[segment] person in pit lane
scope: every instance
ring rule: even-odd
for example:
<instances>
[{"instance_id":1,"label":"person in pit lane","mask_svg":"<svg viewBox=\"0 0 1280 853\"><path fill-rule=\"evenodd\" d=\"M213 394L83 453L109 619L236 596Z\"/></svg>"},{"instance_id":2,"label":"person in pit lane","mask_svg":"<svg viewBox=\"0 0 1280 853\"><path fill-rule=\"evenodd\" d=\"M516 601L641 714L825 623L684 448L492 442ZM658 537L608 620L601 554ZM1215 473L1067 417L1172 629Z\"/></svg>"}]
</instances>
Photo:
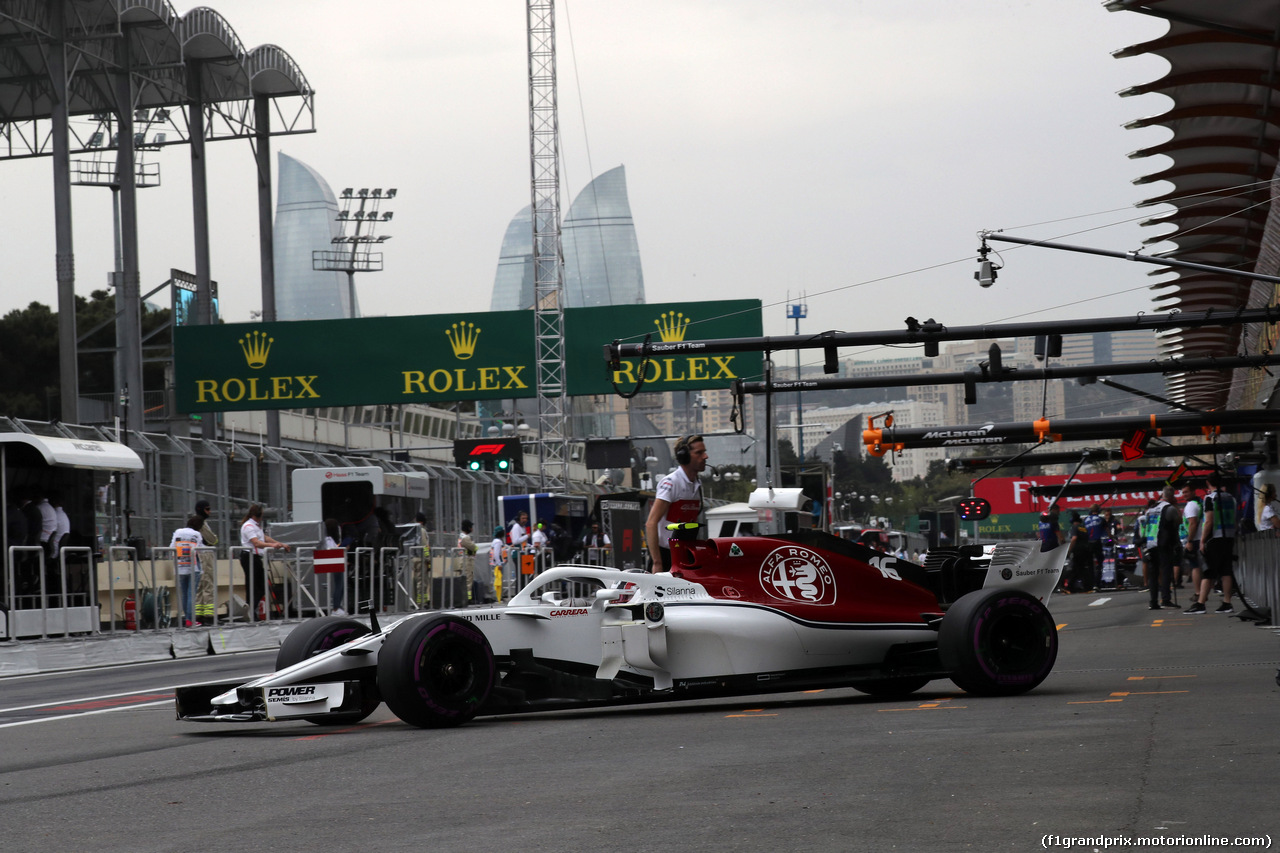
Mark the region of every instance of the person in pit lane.
<instances>
[{"instance_id":1,"label":"person in pit lane","mask_svg":"<svg viewBox=\"0 0 1280 853\"><path fill-rule=\"evenodd\" d=\"M651 558L650 572L670 571L672 564L670 546L671 533L667 524L676 523L685 524L697 522L702 510L702 493L699 475L706 467L708 455L702 435L687 435L677 440L674 451L678 467L659 481L655 498L645 526L647 547Z\"/></svg>"}]
</instances>

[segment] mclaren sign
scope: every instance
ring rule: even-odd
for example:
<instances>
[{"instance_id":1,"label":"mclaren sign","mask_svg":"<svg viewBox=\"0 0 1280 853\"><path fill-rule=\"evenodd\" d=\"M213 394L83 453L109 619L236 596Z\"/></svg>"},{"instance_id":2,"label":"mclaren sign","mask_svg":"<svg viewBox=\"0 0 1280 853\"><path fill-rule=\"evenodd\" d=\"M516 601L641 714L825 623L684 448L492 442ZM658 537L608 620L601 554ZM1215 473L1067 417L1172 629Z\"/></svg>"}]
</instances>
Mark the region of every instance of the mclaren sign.
<instances>
[{"instance_id":1,"label":"mclaren sign","mask_svg":"<svg viewBox=\"0 0 1280 853\"><path fill-rule=\"evenodd\" d=\"M538 380L533 311L500 312L180 327L175 330L175 377L177 410L184 412L251 410L536 397ZM728 387L733 380L758 378L761 372L761 354L659 356L648 360L624 360L615 371L607 369L601 357L602 347L615 339L641 341L646 335L663 342L761 335L761 303L757 300L726 301L570 309L565 310L565 384L569 396L604 394L632 390L642 375L648 392Z\"/></svg>"}]
</instances>

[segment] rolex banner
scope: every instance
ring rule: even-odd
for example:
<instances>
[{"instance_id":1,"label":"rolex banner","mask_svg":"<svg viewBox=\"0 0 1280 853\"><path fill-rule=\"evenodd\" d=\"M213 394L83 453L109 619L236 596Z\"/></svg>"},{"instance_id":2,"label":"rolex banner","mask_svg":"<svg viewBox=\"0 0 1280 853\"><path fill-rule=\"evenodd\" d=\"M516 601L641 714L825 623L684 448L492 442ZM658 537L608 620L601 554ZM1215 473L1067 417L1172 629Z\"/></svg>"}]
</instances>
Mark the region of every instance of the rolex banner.
<instances>
[{"instance_id":1,"label":"rolex banner","mask_svg":"<svg viewBox=\"0 0 1280 853\"><path fill-rule=\"evenodd\" d=\"M642 363L640 359L624 359L617 370L609 370L604 360L603 347L616 339L623 343L642 343L647 335L653 343L762 336L761 302L757 300L726 300L720 301L595 307L565 310L565 346L567 393L572 396L612 394L617 390L627 394L635 390L641 374L644 378L643 392L682 391L729 387L733 379L763 379L761 353L706 354L657 356Z\"/></svg>"},{"instance_id":2,"label":"rolex banner","mask_svg":"<svg viewBox=\"0 0 1280 853\"><path fill-rule=\"evenodd\" d=\"M176 407L181 412L256 410L535 397L537 393L537 360L534 311L498 312L178 327L175 331ZM564 350L566 394L573 396L614 393L613 380L621 391L630 393L643 372L646 392L726 388L735 378L759 378L761 354L685 355L623 362L617 371L608 370L602 350L610 341L639 342L648 334L654 342L762 335L761 304L757 299L726 301L566 309Z\"/></svg>"}]
</instances>

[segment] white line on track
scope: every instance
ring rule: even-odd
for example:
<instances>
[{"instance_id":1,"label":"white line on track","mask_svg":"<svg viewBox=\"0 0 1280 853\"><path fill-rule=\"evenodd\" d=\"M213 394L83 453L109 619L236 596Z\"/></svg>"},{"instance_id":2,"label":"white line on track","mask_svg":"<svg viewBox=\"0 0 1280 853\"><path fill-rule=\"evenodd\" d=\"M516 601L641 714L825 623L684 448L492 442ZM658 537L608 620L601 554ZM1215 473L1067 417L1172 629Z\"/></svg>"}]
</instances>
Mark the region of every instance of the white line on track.
<instances>
[{"instance_id":1,"label":"white line on track","mask_svg":"<svg viewBox=\"0 0 1280 853\"><path fill-rule=\"evenodd\" d=\"M44 723L93 715L157 706L172 705L172 698L157 701L82 712L74 714L38 718L27 720L0 724L0 729L12 727L29 725L39 723Z\"/></svg>"},{"instance_id":2,"label":"white line on track","mask_svg":"<svg viewBox=\"0 0 1280 853\"><path fill-rule=\"evenodd\" d=\"M1087 606L1099 606L1111 600L1111 597L1103 597L1092 602Z\"/></svg>"},{"instance_id":3,"label":"white line on track","mask_svg":"<svg viewBox=\"0 0 1280 853\"><path fill-rule=\"evenodd\" d=\"M63 699L24 706L20 706L8 708L0 708L0 714L4 714L41 709L53 706L66 706L126 698L132 696L152 694L175 691L176 686L169 685L146 690L141 690L70 699Z\"/></svg>"}]
</instances>

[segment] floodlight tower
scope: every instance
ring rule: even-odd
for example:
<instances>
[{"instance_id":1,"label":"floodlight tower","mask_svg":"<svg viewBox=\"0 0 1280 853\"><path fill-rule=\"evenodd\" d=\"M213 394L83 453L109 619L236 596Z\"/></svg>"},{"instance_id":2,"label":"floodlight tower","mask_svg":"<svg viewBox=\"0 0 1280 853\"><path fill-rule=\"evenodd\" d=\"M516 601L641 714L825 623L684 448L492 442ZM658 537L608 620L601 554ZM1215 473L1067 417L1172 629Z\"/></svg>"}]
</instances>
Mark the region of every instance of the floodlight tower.
<instances>
[{"instance_id":1,"label":"floodlight tower","mask_svg":"<svg viewBox=\"0 0 1280 853\"><path fill-rule=\"evenodd\" d=\"M380 245L391 238L387 234L374 235L376 224L392 220L393 212L380 210L381 201L396 197L397 190L393 188L388 190L363 188L356 192L351 188L345 188L341 194L342 207L337 216L340 227L340 235L332 238L331 243L342 248L313 251L313 270L346 272L348 280L348 311L350 317L358 317L354 276L356 272L377 272L383 269L382 253L370 250L373 245ZM347 235L347 225L354 223L352 233Z\"/></svg>"},{"instance_id":2,"label":"floodlight tower","mask_svg":"<svg viewBox=\"0 0 1280 853\"><path fill-rule=\"evenodd\" d=\"M122 183L132 163L133 191L160 186L160 164L144 162L145 151L158 149L166 140L165 132L153 133L151 124L167 122L168 110L157 109L154 113L139 108L130 116L131 124L132 154L123 155L119 135L125 132L121 122L110 112L93 113L94 129L88 139L88 148L93 150L90 157L70 161L70 185L110 188L113 220L114 267L108 278L114 291L116 307L115 332L116 340L113 356L114 387L121 394L120 414L127 410L130 395L126 389L135 388L138 394L134 403L140 402L143 389L139 303L136 288L132 300L127 295L124 257L125 245L122 227L121 202ZM72 409L69 415L64 409L63 418L69 421L78 420L78 409ZM142 413L136 413L135 424L141 424ZM73 344L78 350L79 342L73 337Z\"/></svg>"},{"instance_id":3,"label":"floodlight tower","mask_svg":"<svg viewBox=\"0 0 1280 853\"><path fill-rule=\"evenodd\" d=\"M527 13L533 243L535 332L539 426L540 485L543 490L564 489L568 483L568 444L565 387L564 344L564 294L559 189L559 146L553 0L527 0Z\"/></svg>"}]
</instances>

